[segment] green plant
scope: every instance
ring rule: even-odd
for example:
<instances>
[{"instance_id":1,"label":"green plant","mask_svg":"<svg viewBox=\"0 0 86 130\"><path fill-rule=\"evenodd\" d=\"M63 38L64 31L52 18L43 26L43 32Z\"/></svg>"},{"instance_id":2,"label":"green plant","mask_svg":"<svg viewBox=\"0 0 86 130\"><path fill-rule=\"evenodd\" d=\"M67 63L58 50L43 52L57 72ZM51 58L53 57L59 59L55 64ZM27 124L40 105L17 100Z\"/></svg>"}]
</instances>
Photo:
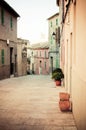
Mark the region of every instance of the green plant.
<instances>
[{"instance_id":1,"label":"green plant","mask_svg":"<svg viewBox=\"0 0 86 130\"><path fill-rule=\"evenodd\" d=\"M52 79L61 81L62 78L63 80L64 76L64 75L61 68L55 68L57 69L53 70L52 75Z\"/></svg>"}]
</instances>

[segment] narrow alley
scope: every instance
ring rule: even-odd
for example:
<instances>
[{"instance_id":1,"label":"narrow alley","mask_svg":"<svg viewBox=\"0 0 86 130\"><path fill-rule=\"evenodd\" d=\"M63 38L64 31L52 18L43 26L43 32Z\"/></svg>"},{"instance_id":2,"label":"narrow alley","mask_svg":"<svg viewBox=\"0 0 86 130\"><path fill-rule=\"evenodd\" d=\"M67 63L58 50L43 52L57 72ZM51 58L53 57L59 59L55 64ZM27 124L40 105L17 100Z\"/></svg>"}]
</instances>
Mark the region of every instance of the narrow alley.
<instances>
[{"instance_id":1,"label":"narrow alley","mask_svg":"<svg viewBox=\"0 0 86 130\"><path fill-rule=\"evenodd\" d=\"M75 122L73 116L71 112L61 112L59 108L58 101L59 103L59 92L65 91L63 87L56 87L50 76L41 76L43 75L38 76L32 75L34 76L29 75L28 76L24 76L17 78L13 78L7 79L0 81L0 130L77 130L75 124Z\"/></svg>"}]
</instances>

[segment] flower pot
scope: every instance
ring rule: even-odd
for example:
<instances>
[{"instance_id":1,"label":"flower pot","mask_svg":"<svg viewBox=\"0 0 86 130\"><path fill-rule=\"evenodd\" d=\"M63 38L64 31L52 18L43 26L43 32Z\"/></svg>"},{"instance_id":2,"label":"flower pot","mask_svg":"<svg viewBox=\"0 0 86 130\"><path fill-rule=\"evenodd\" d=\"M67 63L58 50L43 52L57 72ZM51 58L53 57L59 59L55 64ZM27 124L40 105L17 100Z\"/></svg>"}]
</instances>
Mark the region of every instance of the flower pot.
<instances>
[{"instance_id":1,"label":"flower pot","mask_svg":"<svg viewBox=\"0 0 86 130\"><path fill-rule=\"evenodd\" d=\"M70 96L68 93L61 92L60 94L59 92L59 96L61 101L64 101L67 100L65 101L69 100Z\"/></svg>"},{"instance_id":2,"label":"flower pot","mask_svg":"<svg viewBox=\"0 0 86 130\"><path fill-rule=\"evenodd\" d=\"M70 109L70 101L59 101L59 106L61 111L69 111Z\"/></svg>"},{"instance_id":3,"label":"flower pot","mask_svg":"<svg viewBox=\"0 0 86 130\"><path fill-rule=\"evenodd\" d=\"M57 80L55 81L56 85L57 86L61 86L61 81Z\"/></svg>"}]
</instances>

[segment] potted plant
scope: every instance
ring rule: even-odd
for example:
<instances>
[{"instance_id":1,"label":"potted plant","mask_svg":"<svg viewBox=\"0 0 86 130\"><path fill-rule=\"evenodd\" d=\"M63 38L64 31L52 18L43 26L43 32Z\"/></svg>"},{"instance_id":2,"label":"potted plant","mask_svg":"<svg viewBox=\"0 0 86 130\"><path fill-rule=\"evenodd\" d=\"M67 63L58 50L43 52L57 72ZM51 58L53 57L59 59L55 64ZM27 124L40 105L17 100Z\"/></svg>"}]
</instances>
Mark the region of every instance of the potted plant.
<instances>
[{"instance_id":1,"label":"potted plant","mask_svg":"<svg viewBox=\"0 0 86 130\"><path fill-rule=\"evenodd\" d=\"M64 77L64 75L61 68L55 68L57 69L53 70L52 75L52 79L54 79L56 83L56 86L61 86L61 82Z\"/></svg>"}]
</instances>

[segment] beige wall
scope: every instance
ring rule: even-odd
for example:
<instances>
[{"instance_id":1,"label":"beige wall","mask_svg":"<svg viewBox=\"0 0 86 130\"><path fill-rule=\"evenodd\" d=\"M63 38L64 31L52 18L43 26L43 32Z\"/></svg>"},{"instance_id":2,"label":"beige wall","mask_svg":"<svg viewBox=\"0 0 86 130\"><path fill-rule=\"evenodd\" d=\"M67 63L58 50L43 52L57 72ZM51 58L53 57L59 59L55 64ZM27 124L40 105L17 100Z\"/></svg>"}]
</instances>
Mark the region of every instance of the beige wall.
<instances>
[{"instance_id":1,"label":"beige wall","mask_svg":"<svg viewBox=\"0 0 86 130\"><path fill-rule=\"evenodd\" d=\"M17 45L17 55L18 53L17 58L17 68L18 76L22 76L22 51L21 53L22 49L22 45L23 44L19 43Z\"/></svg>"},{"instance_id":2,"label":"beige wall","mask_svg":"<svg viewBox=\"0 0 86 130\"><path fill-rule=\"evenodd\" d=\"M67 92L70 93L71 96L72 106L73 113L78 130L86 130L86 0L76 0L76 3L76 4L73 3L75 0L74 0L70 2L70 4L65 21L63 24L63 28L61 36L61 67L64 68L65 76L65 87ZM60 19L61 21L62 9L61 0L59 0L60 12ZM69 2L64 0L65 4L67 2ZM66 11L66 7L64 6L65 7L64 11ZM60 26L62 26L61 24ZM65 57L64 55L65 53Z\"/></svg>"},{"instance_id":3,"label":"beige wall","mask_svg":"<svg viewBox=\"0 0 86 130\"><path fill-rule=\"evenodd\" d=\"M86 0L80 1L82 0L77 0L75 10L76 14L75 19L77 20L73 23L75 23L75 28L76 32L75 36L76 36L75 40L74 51L74 60L75 58L73 66L72 87L72 92L73 106L73 110L74 116L76 120L76 122L78 126L78 130L85 130L86 128L86 109L85 111L86 107L86 56L85 58L86 54Z\"/></svg>"},{"instance_id":4,"label":"beige wall","mask_svg":"<svg viewBox=\"0 0 86 130\"><path fill-rule=\"evenodd\" d=\"M65 80L65 84L66 90L69 91L67 92L71 94L72 80L72 71L73 57L73 38L74 34L73 27L73 20L72 22L73 18L73 5L71 2L71 5L69 9L65 20L64 29L64 37L65 51L65 62L64 66Z\"/></svg>"},{"instance_id":5,"label":"beige wall","mask_svg":"<svg viewBox=\"0 0 86 130\"><path fill-rule=\"evenodd\" d=\"M78 73L76 68L74 69L73 67L73 76L72 80L73 78L72 87L72 95L73 109L74 118L75 118L77 126L78 126L78 130L85 130L86 128L86 80L85 82L83 78L81 78L81 77L79 73Z\"/></svg>"},{"instance_id":6,"label":"beige wall","mask_svg":"<svg viewBox=\"0 0 86 130\"><path fill-rule=\"evenodd\" d=\"M27 40L18 38L17 41L17 66L18 76L22 76L27 74L27 44L29 44L29 41Z\"/></svg>"},{"instance_id":7,"label":"beige wall","mask_svg":"<svg viewBox=\"0 0 86 130\"><path fill-rule=\"evenodd\" d=\"M71 1L70 5L66 18L63 30L64 35L63 36L64 41L65 45L65 62L64 66L65 78L65 87L68 93L70 93L72 102L73 104L73 112L78 129L79 130L85 130L86 128L86 110L85 112L86 106L86 70L86 57L85 59L86 51L86 12L86 0L80 1L82 0L76 0L76 5L74 5Z\"/></svg>"}]
</instances>

